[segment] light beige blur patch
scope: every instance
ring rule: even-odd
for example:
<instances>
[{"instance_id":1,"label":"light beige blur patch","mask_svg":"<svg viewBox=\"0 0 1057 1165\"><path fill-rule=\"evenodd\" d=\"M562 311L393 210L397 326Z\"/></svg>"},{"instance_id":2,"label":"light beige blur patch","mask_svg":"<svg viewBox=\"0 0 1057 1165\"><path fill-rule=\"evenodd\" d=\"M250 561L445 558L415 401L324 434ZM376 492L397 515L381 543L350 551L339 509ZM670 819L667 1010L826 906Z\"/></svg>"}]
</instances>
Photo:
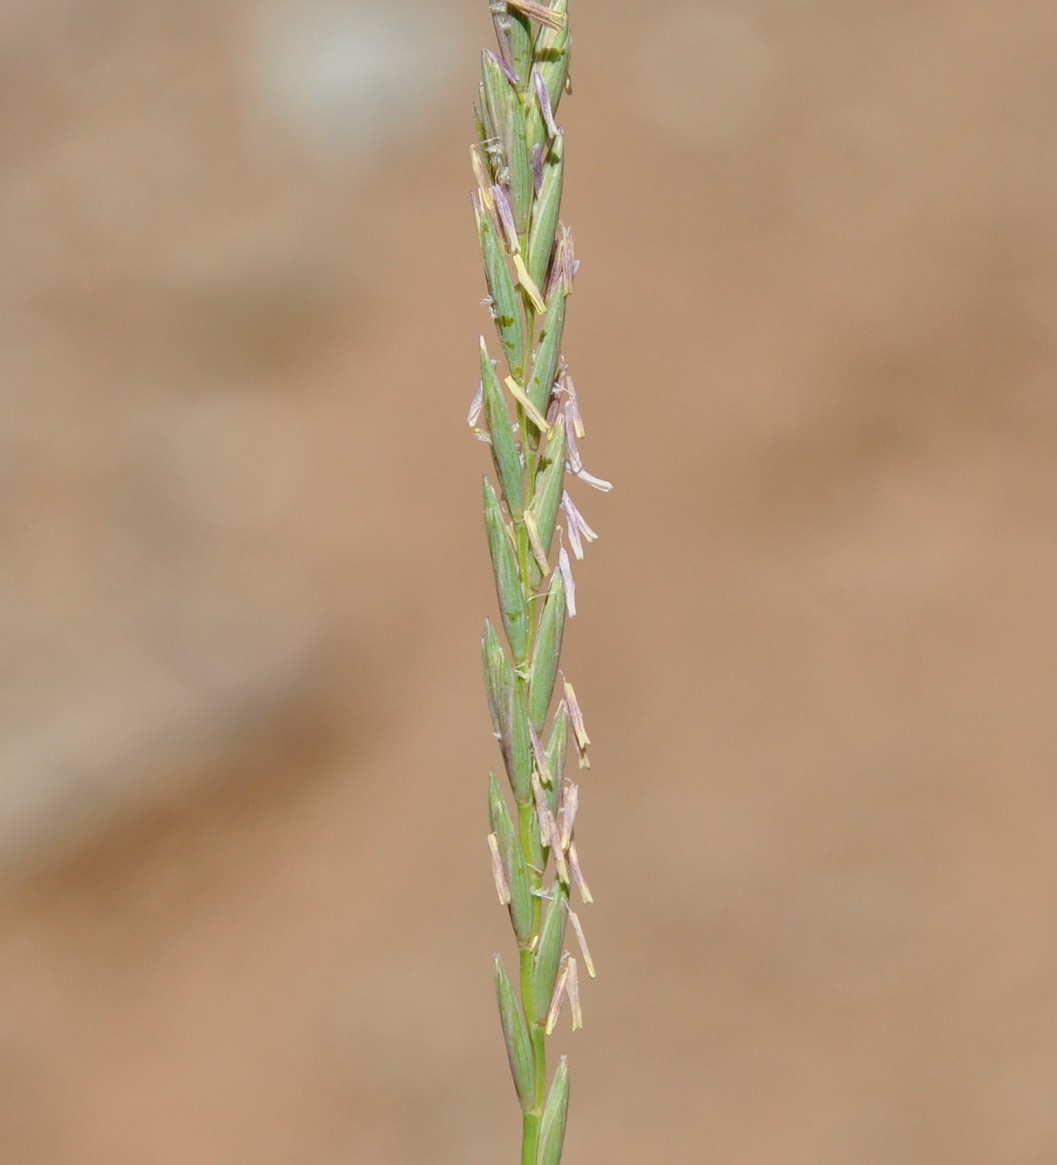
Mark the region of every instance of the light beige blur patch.
<instances>
[{"instance_id":1,"label":"light beige blur patch","mask_svg":"<svg viewBox=\"0 0 1057 1165\"><path fill-rule=\"evenodd\" d=\"M650 17L650 28L644 33L642 54L638 57L637 98L639 108L652 118L665 136L678 144L691 144L709 147L728 147L755 134L770 109L774 55L771 45L752 17L733 9L721 9L686 2L669 13Z\"/></svg>"},{"instance_id":2,"label":"light beige blur patch","mask_svg":"<svg viewBox=\"0 0 1057 1165\"><path fill-rule=\"evenodd\" d=\"M397 6L378 5L359 0L267 0L258 10L247 75L250 121L275 113L295 136L324 155L359 162L432 122L444 108L444 93L457 100L456 46L465 30L459 21L424 0L410 0Z\"/></svg>"},{"instance_id":3,"label":"light beige blur patch","mask_svg":"<svg viewBox=\"0 0 1057 1165\"><path fill-rule=\"evenodd\" d=\"M173 494L191 519L211 529L232 531L269 530L292 515L303 498L310 474L310 431L298 401L281 396L231 389L185 397L174 408L168 431L168 467L173 478Z\"/></svg>"}]
</instances>

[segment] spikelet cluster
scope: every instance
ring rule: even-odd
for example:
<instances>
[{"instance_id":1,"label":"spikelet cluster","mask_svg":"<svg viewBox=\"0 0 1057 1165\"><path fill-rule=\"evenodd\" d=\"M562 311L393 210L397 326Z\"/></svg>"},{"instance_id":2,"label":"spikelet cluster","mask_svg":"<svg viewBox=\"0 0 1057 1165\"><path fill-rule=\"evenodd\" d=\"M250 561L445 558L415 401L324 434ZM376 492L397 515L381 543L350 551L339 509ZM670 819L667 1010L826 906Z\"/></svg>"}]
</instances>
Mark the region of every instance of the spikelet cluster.
<instances>
[{"instance_id":1,"label":"spikelet cluster","mask_svg":"<svg viewBox=\"0 0 1057 1165\"><path fill-rule=\"evenodd\" d=\"M577 613L572 563L596 537L565 488L572 475L603 491L610 484L586 472L579 452L584 426L571 376L562 355L563 328L577 270L572 233L560 218L565 159L564 135L555 118L563 94L570 92L568 1L493 0L491 7L499 51L484 51L472 160L477 187L472 200L496 338L493 348L481 337L480 383L468 416L471 427L490 446L497 483L484 478L484 517L501 618L485 625L483 656L488 705L510 792L493 773L490 780L488 841L497 896L509 915L519 951L518 989L496 955L495 976L500 1015L516 1092L524 1114L522 1165L557 1165L561 1155L568 1101L568 1068L563 1056L547 1088L546 1041L566 1005L575 1029L582 1025L579 991L580 966L595 974L580 920L572 906L572 887L584 903L592 901L575 846L578 787L565 771L570 740L581 768L589 767L589 740L575 692L559 667L565 620ZM579 958L565 948L569 930L576 936Z\"/></svg>"}]
</instances>

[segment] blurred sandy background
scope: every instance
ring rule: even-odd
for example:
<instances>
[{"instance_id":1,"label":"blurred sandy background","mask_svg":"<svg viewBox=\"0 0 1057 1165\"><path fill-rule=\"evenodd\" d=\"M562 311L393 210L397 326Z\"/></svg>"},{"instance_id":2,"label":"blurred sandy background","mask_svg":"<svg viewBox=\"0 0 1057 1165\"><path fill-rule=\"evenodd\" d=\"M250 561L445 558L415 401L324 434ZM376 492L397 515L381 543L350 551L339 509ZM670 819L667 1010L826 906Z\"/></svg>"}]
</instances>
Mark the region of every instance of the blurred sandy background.
<instances>
[{"instance_id":1,"label":"blurred sandy background","mask_svg":"<svg viewBox=\"0 0 1057 1165\"><path fill-rule=\"evenodd\" d=\"M477 505L486 456L464 425L485 316L467 193L478 48L492 41L485 0L361 4L345 0L4 0L0 15L0 1161L14 1165L458 1165L515 1160L518 1119L491 999L490 954L511 944L487 874L485 776L495 761L479 674L479 627L494 602ZM738 1165L1050 1165L1057 1160L1057 326L1057 15L1050 0L579 3L568 131L567 211L583 262L566 345L588 421L588 467L618 483L609 498L581 490L580 503L602 536L578 574L581 614L566 641L595 744L578 836L598 905L584 913L601 977L585 989L586 1030L574 1038L569 1164L713 1162Z\"/></svg>"}]
</instances>

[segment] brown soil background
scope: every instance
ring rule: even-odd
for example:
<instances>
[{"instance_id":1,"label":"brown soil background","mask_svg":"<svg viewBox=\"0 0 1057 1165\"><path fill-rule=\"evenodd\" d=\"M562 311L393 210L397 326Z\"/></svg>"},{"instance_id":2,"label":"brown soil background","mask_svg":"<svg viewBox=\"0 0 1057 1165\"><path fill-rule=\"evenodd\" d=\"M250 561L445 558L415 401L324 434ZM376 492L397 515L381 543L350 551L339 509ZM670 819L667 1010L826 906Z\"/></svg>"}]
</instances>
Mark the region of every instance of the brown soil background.
<instances>
[{"instance_id":1,"label":"brown soil background","mask_svg":"<svg viewBox=\"0 0 1057 1165\"><path fill-rule=\"evenodd\" d=\"M575 1075L568 1162L722 1162L733 1165L1047 1165L1057 1160L1057 533L1057 17L1051 2L581 3L568 132L567 210L583 261L566 347L589 421L588 465L618 488L579 498L601 538L578 573L580 612L567 637L568 662L596 744L582 790L581 849L598 904L584 913L600 975L585 990L586 1029L567 1041ZM477 509L485 455L463 426L484 312L467 195L476 48L491 38L484 1L452 3L444 82L408 74L413 117L366 153L311 141L262 96L260 28L331 7L178 0L7 0L0 12L0 331L2 906L0 910L0 1160L18 1165L407 1165L514 1161L518 1121L491 999L490 954L511 944L488 877L483 792L493 752L479 677L478 632L494 601ZM393 8L410 33L433 9Z\"/></svg>"}]
</instances>

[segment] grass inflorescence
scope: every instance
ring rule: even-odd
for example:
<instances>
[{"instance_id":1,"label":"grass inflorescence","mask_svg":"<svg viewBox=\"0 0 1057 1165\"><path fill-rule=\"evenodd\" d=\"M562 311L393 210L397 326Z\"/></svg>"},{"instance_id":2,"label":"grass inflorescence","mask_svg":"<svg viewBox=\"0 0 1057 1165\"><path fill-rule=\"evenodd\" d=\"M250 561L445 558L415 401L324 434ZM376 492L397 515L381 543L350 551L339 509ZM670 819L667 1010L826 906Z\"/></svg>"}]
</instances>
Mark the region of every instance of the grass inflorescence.
<instances>
[{"instance_id":1,"label":"grass inflorescence","mask_svg":"<svg viewBox=\"0 0 1057 1165\"><path fill-rule=\"evenodd\" d=\"M500 613L498 627L488 620L482 644L488 703L510 793L492 773L489 785L489 848L497 896L508 912L520 955L513 979L497 954L494 985L516 1094L523 1112L522 1165L559 1165L569 1098L569 1069L564 1055L548 1080L547 1040L565 1007L575 1030L581 1026L580 965L593 977L594 967L571 895L573 886L584 904L592 901L575 846L578 787L565 773L570 740L581 768L587 768L589 739L574 690L559 666L565 621L576 614L576 593L570 556L582 559L584 544L596 537L565 488L571 474L604 491L611 486L583 468L579 445L585 432L574 385L561 351L567 306L577 269L572 233L560 216L565 161L564 134L555 119L563 94L570 92L568 0L491 0L498 51L484 51L472 162L478 188L472 197L499 360L481 337L481 381L468 418L477 435L490 445L497 483L484 479L483 509ZM580 957L565 948L571 931Z\"/></svg>"}]
</instances>

